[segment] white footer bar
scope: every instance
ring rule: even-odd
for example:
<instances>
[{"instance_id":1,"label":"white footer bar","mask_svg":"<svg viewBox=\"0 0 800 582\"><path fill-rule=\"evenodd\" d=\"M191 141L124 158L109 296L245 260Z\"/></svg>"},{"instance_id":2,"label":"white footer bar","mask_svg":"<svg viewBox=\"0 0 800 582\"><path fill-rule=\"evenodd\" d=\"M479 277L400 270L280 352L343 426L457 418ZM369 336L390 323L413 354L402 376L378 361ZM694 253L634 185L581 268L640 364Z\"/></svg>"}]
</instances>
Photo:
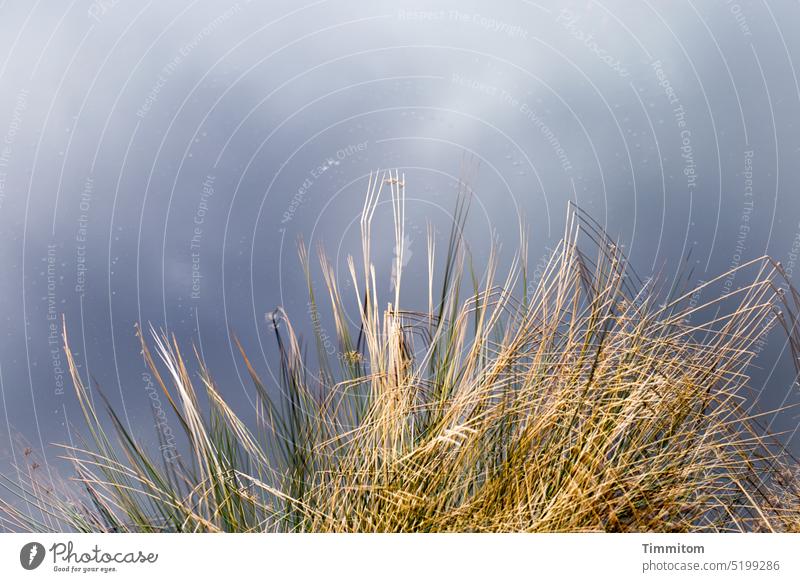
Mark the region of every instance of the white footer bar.
<instances>
[{"instance_id":1,"label":"white footer bar","mask_svg":"<svg viewBox=\"0 0 800 582\"><path fill-rule=\"evenodd\" d=\"M800 534L562 534L548 535L502 534L402 535L220 534L0 534L0 571L3 580L154 580L238 582L256 576L263 580L341 580L349 582L394 580L433 581L554 580L713 580L726 581L769 580L800 580Z\"/></svg>"}]
</instances>

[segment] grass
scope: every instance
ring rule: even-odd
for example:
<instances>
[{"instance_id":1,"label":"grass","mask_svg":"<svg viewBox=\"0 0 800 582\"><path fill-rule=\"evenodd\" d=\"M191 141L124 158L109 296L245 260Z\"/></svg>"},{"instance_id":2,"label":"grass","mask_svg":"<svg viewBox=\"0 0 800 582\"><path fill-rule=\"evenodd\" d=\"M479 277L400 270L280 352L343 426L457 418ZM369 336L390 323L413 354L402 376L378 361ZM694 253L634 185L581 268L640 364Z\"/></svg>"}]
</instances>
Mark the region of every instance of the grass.
<instances>
[{"instance_id":1,"label":"grass","mask_svg":"<svg viewBox=\"0 0 800 582\"><path fill-rule=\"evenodd\" d=\"M196 352L186 357L173 336L139 332L144 359L185 439L183 456L170 463L132 436L107 401L103 421L74 363L65 326L64 342L75 391L85 421L84 442L62 449L75 468L74 485L52 489L35 480L4 482L13 499L0 504L0 519L8 528L27 531L227 531L356 532L799 531L798 464L752 411L749 378L757 343L772 325L783 326L793 349L799 346L795 317L798 293L781 289L781 267L764 257L738 268L749 283L699 306L691 300L697 289L664 292L635 275L622 252L583 212L570 210L563 239L536 280L529 278L526 239L509 269L501 275L497 250L493 249L483 277L477 277L462 236L471 197L465 186L460 194L443 260L429 231L427 309L416 311L401 308L405 200L403 175L388 173L371 177L361 220L362 258L348 262L355 295L347 299L322 249L316 262L301 243L299 257L307 279L317 355L307 356L287 316L280 308L267 318L280 353L280 386L265 384L237 341L257 399L256 421L248 426L230 406ZM382 305L371 254L371 225L379 198L388 190L392 199L397 247L392 301ZM335 321L337 356L330 358L319 324L322 309ZM312 284L319 269L325 282L320 290ZM347 310L358 312L358 322L349 323ZM704 284L710 290L728 274Z\"/></svg>"}]
</instances>

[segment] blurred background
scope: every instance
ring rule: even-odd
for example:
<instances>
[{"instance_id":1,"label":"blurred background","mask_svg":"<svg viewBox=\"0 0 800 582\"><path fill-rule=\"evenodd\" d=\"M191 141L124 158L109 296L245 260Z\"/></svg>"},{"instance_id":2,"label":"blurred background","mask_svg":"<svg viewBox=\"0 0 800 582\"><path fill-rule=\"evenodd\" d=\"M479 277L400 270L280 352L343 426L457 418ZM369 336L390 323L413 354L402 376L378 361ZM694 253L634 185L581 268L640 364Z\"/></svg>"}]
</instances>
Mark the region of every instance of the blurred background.
<instances>
[{"instance_id":1,"label":"blurred background","mask_svg":"<svg viewBox=\"0 0 800 582\"><path fill-rule=\"evenodd\" d=\"M739 1L537 2L294 0L247 1L1 0L0 13L0 471L13 479L32 467L49 477L68 473L51 443L76 442L80 416L60 345L63 314L83 377L102 389L134 434L152 442L180 429L152 412L165 404L140 358L135 323L168 330L186 347L197 346L233 407L252 418L252 391L230 335L235 332L265 379L276 373L275 343L264 316L280 305L308 333L307 291L297 258L297 240L326 247L348 292L346 256L359 253L358 222L370 171L395 167L405 174L407 197L404 291L408 307L424 307L427 223L445 240L464 158L480 162L467 234L477 265L484 263L493 237L508 260L519 247L518 223L522 216L530 229L530 266L533 276L563 232L568 201L576 202L624 246L640 276L659 276L667 288L681 276L700 284L765 253L782 262L790 277L800 278L800 85L795 65L800 63L800 5L794 2ZM776 329L758 349L753 402L766 409L796 404L800 399L785 339ZM375 259L383 287L389 290L394 243L387 196L376 213ZM800 451L795 409L765 419ZM728 291L747 282L741 275L723 282ZM333 338L332 324L322 319L322 331Z\"/></svg>"}]
</instances>

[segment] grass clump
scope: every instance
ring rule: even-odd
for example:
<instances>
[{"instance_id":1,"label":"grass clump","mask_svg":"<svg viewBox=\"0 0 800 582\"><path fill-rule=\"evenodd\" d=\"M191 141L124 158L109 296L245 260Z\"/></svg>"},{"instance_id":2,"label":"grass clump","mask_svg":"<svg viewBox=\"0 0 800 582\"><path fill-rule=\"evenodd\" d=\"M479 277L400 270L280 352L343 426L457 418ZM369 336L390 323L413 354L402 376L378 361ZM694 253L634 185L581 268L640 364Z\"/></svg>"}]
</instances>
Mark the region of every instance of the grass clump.
<instances>
[{"instance_id":1,"label":"grass clump","mask_svg":"<svg viewBox=\"0 0 800 582\"><path fill-rule=\"evenodd\" d=\"M362 258L347 262L356 294L349 304L323 250L316 266L301 243L299 256L306 275L313 322L326 310L335 323L338 356L330 359L319 326L315 325L316 356L307 356L286 314L279 309L268 317L280 352L281 386L264 383L239 344L257 399L257 420L250 427L232 410L196 352L198 371L192 372L174 337L155 333L149 343L140 332L144 358L185 435L187 452L176 462L165 462L132 436L107 402L113 435L104 428L64 339L73 380L89 435L83 445L63 448L74 466L81 493L44 494L35 484L8 484L29 503L27 511L5 502L0 513L5 524L24 530L133 531L473 532L675 531L787 531L800 525L797 464L751 412L747 378L757 341L776 321L789 333L792 346L798 345L793 310L798 295L779 290L780 266L764 258L739 267L752 273L748 284L701 306L689 301L696 289L664 295L636 277L623 254L592 221L574 208L569 214L565 234L536 281L529 280L525 242L506 273L498 278L498 254L493 250L483 277L474 275L462 235L470 199L466 190L460 195L444 260L438 257L432 231L428 233L428 308L416 312L401 307L405 199L403 176L389 173L371 177L361 221ZM372 218L382 192L391 191L397 248L392 301L382 305L370 250ZM316 267L326 282L322 291L313 285ZM353 325L346 314L354 305L359 316Z\"/></svg>"}]
</instances>

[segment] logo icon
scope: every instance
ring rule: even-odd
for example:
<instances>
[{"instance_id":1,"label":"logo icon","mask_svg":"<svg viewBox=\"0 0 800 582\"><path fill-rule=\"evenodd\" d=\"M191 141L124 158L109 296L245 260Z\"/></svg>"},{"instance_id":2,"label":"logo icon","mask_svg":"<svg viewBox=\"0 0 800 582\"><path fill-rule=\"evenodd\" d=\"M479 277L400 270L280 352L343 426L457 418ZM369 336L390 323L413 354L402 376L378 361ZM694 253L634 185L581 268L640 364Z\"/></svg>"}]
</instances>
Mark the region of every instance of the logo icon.
<instances>
[{"instance_id":1,"label":"logo icon","mask_svg":"<svg viewBox=\"0 0 800 582\"><path fill-rule=\"evenodd\" d=\"M20 552L20 562L23 568L27 570L33 570L40 566L45 557L45 549L43 545L37 542L30 542L23 546Z\"/></svg>"}]
</instances>

